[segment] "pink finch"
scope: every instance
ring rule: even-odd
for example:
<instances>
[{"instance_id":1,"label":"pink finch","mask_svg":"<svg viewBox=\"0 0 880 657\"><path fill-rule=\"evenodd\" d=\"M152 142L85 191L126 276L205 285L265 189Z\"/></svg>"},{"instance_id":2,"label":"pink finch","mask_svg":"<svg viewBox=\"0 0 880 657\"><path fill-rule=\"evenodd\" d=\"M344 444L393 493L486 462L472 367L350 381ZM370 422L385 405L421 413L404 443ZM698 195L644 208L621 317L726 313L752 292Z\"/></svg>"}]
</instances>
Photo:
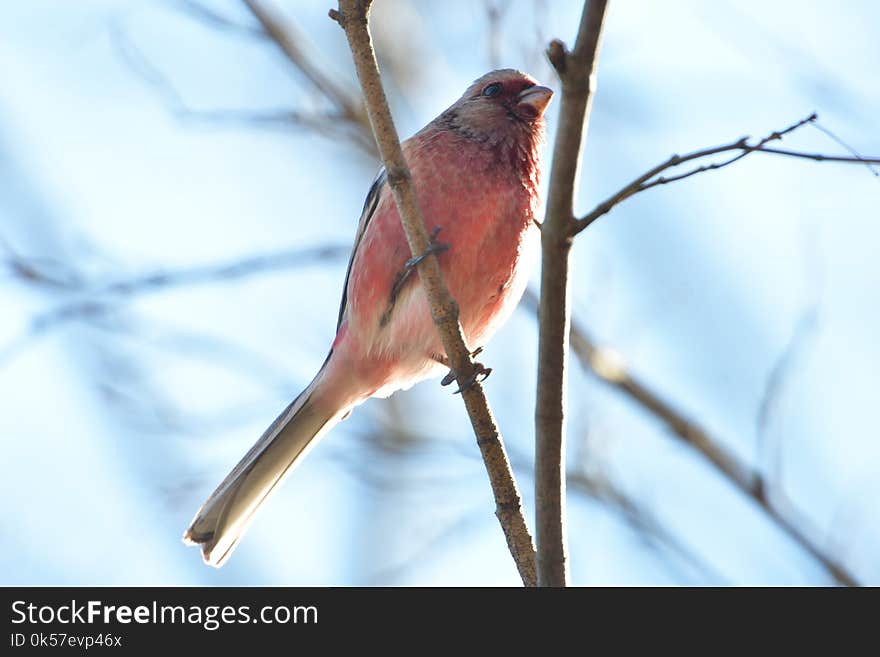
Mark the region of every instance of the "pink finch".
<instances>
[{"instance_id":1,"label":"pink finch","mask_svg":"<svg viewBox=\"0 0 880 657\"><path fill-rule=\"evenodd\" d=\"M484 344L515 308L527 282L537 230L535 221L539 208L540 149L544 138L544 113L553 92L519 71L507 69L492 72L475 81L458 101L402 145L427 229L438 234L438 241L449 246L437 255L449 290L459 305L461 326L470 349ZM384 397L446 370L445 354L412 262L398 213L384 174L380 174L367 197L349 264L336 333L330 353L313 381L280 415L198 511L183 540L201 545L205 563L219 567L229 556L262 503L323 434L369 397Z\"/></svg>"}]
</instances>

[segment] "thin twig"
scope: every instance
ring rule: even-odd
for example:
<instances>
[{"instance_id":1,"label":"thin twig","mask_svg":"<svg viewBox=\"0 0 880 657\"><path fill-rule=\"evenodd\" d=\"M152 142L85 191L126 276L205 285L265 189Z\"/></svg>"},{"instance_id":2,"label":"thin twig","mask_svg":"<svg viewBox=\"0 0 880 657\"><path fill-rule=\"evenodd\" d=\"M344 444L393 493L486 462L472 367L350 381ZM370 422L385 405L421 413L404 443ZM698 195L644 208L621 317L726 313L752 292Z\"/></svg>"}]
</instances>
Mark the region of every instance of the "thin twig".
<instances>
[{"instance_id":1,"label":"thin twig","mask_svg":"<svg viewBox=\"0 0 880 657\"><path fill-rule=\"evenodd\" d=\"M702 149L683 155L674 155L641 175L601 203L585 216L573 222L571 229L572 236L578 234L599 218L609 212L617 205L636 194L657 186L679 181L704 172L724 168L753 153L764 153L811 160L869 165L880 162L880 158L856 156L851 157L801 152L766 146L771 142L780 140L786 135L805 125L814 123L818 116L814 113L809 116L780 131L776 131L753 144L749 144L747 136L723 145ZM662 172L689 162L724 153L737 152L737 154L723 161L700 166L672 176L660 176Z\"/></svg>"},{"instance_id":2,"label":"thin twig","mask_svg":"<svg viewBox=\"0 0 880 657\"><path fill-rule=\"evenodd\" d=\"M353 452L345 445L331 456L358 477L360 482L378 491L401 493L401 501L418 505L426 503L411 496L414 489L406 487L411 484L420 492L429 486L458 490L469 484L470 479L460 477L461 468L455 469L456 475L445 474L435 477L416 472L413 479L401 486L401 472L408 471L401 461L418 458L420 462L429 463L454 455L469 460L475 457L472 446L422 432L416 433L406 426L393 397L383 404L386 412L377 417L377 425L357 434L356 441L367 453ZM727 580L685 542L664 526L651 510L612 480L604 476L597 467L588 469L569 466L566 476L571 495L580 495L595 502L616 516L658 555L667 559L671 568L699 572L703 582L722 584ZM527 453L511 445L509 453L514 470L526 478L533 478L532 460ZM444 532L431 539L424 550L406 560L407 567L418 558L428 558L431 551L440 549L438 543L449 540ZM376 474L365 471L365 464L374 469ZM382 579L375 575L369 578L375 581Z\"/></svg>"},{"instance_id":3,"label":"thin twig","mask_svg":"<svg viewBox=\"0 0 880 657\"><path fill-rule=\"evenodd\" d=\"M433 318L462 393L491 482L496 503L496 512L521 577L527 587L536 583L533 543L523 516L521 500L500 434L479 382L474 383L476 369L464 340L458 317L458 307L448 292L436 256L432 255L422 261L418 268L420 281L429 302ZM339 0L338 10L330 10L330 17L339 23L346 35L358 74L372 127L412 255L418 257L427 251L430 239L419 209L411 177L388 106L376 60L368 24L370 0Z\"/></svg>"},{"instance_id":4,"label":"thin twig","mask_svg":"<svg viewBox=\"0 0 880 657\"><path fill-rule=\"evenodd\" d=\"M640 186L639 191L643 191L652 187L677 181L705 171L723 168L736 162L753 152L760 150L769 142L780 140L786 135L817 119L817 115L814 113L780 131L775 131L754 145L747 144L748 138L742 138L733 144L731 148L743 150L742 152L722 162L698 167L690 171L670 177L661 176ZM691 154L683 157L672 166L676 166L692 159L698 159L701 155ZM711 149L705 154L712 154L716 152L722 152L717 149ZM678 156L673 156L673 160Z\"/></svg>"},{"instance_id":5,"label":"thin twig","mask_svg":"<svg viewBox=\"0 0 880 657\"><path fill-rule=\"evenodd\" d=\"M819 316L818 307L814 305L805 310L797 322L789 340L768 374L756 417L756 432L759 442L763 440L769 428L773 413L779 403L780 397L788 381L797 358L805 343L816 330Z\"/></svg>"},{"instance_id":6,"label":"thin twig","mask_svg":"<svg viewBox=\"0 0 880 657\"><path fill-rule=\"evenodd\" d=\"M206 284L243 278L263 272L298 267L346 256L350 249L339 244L320 247L293 249L243 258L228 262L176 269L159 270L96 285L83 278L63 272L59 274L47 271L38 263L18 258L7 260L10 269L28 283L62 289L76 297L34 317L22 334L0 348L0 365L17 354L30 340L73 321L98 317L114 311L114 304L151 292L157 292L176 286Z\"/></svg>"},{"instance_id":7,"label":"thin twig","mask_svg":"<svg viewBox=\"0 0 880 657\"><path fill-rule=\"evenodd\" d=\"M774 415L777 410L805 344L816 335L819 319L819 302L814 302L803 311L796 323L789 340L769 371L755 418L756 448L756 470L762 471L767 482L764 487L764 496L772 503L773 497L778 495L783 478L780 441L772 439L770 430Z\"/></svg>"},{"instance_id":8,"label":"thin twig","mask_svg":"<svg viewBox=\"0 0 880 657\"><path fill-rule=\"evenodd\" d=\"M574 490L592 498L616 513L635 531L639 533L650 546L657 550L662 548L674 554L700 572L706 580L716 585L725 583L725 578L708 564L680 539L664 527L653 514L622 489L606 478L580 470L568 472L566 476L568 485Z\"/></svg>"},{"instance_id":9,"label":"thin twig","mask_svg":"<svg viewBox=\"0 0 880 657\"><path fill-rule=\"evenodd\" d=\"M179 11L189 14L193 18L210 26L252 38L265 38L266 34L261 28L242 24L235 21L196 0L165 0Z\"/></svg>"},{"instance_id":10,"label":"thin twig","mask_svg":"<svg viewBox=\"0 0 880 657\"><path fill-rule=\"evenodd\" d=\"M145 83L152 87L165 103L173 116L182 122L220 126L228 124L265 128L314 130L318 134L331 135L344 134L369 155L374 153L372 141L365 138L363 131L336 108L323 111L305 111L286 109L221 109L201 110L190 107L170 79L157 68L127 35L121 25L115 23L110 30L111 40L123 63Z\"/></svg>"},{"instance_id":11,"label":"thin twig","mask_svg":"<svg viewBox=\"0 0 880 657\"><path fill-rule=\"evenodd\" d=\"M854 157L864 162L869 171L876 177L880 178L880 171L869 162L867 162L863 156L846 142L829 129L816 122L813 122L812 126L827 136L850 153Z\"/></svg>"},{"instance_id":12,"label":"thin twig","mask_svg":"<svg viewBox=\"0 0 880 657\"><path fill-rule=\"evenodd\" d=\"M710 567L704 560L671 532L662 525L652 512L613 481L604 475L598 467L588 469L575 466L567 468L566 481L573 494L579 493L593 500L621 518L634 531L641 535L644 541L660 553L662 550L675 555L698 571L702 573L707 580L715 582L724 582L723 576ZM511 450L511 458L516 470L527 474L532 470L529 462L523 453ZM533 309L537 310L537 297L533 297L536 304Z\"/></svg>"},{"instance_id":13,"label":"thin twig","mask_svg":"<svg viewBox=\"0 0 880 657\"><path fill-rule=\"evenodd\" d=\"M562 97L550 176L546 216L541 228L542 260L539 324L539 347L535 425L536 432L535 463L536 532L538 555L538 583L542 586L566 586L568 579L567 551L565 524L565 425L566 375L570 317L568 264L570 255L575 186L583 139L595 86L595 70L606 6L606 0L586 0L574 49L569 52L558 39L550 44L548 56L558 75L562 86Z\"/></svg>"},{"instance_id":14,"label":"thin twig","mask_svg":"<svg viewBox=\"0 0 880 657\"><path fill-rule=\"evenodd\" d=\"M849 163L870 165L871 164L880 164L880 157L861 157L839 156L817 153L810 153L767 147L755 149L758 152L782 155L784 156L807 159L820 162L828 162Z\"/></svg>"}]
</instances>

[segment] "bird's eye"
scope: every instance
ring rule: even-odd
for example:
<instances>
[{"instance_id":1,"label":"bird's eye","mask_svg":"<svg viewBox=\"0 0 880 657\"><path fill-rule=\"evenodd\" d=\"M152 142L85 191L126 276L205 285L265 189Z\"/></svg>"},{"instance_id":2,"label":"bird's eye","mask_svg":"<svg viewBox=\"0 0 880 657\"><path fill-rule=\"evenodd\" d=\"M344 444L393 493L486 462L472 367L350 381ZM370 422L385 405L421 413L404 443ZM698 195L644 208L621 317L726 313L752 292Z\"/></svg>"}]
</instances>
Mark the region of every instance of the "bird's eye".
<instances>
[{"instance_id":1,"label":"bird's eye","mask_svg":"<svg viewBox=\"0 0 880 657\"><path fill-rule=\"evenodd\" d=\"M488 85L483 89L482 95L488 97L492 97L496 96L501 92L502 86L501 84L496 82Z\"/></svg>"}]
</instances>

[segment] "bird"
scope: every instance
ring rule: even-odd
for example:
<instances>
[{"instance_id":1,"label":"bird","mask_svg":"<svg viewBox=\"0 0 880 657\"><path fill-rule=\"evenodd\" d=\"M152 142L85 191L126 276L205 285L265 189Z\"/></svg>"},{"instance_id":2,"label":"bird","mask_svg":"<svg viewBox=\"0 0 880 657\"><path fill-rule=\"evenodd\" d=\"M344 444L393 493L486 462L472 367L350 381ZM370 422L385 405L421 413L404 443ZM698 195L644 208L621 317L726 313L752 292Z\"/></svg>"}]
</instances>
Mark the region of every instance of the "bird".
<instances>
[{"instance_id":1,"label":"bird","mask_svg":"<svg viewBox=\"0 0 880 657\"><path fill-rule=\"evenodd\" d=\"M449 291L459 306L459 319L468 349L482 347L511 314L522 296L536 258L541 210L541 159L545 136L545 113L554 92L516 69L498 69L475 80L458 100L401 145L424 221L431 236L430 253L435 253ZM283 411L199 509L183 537L185 543L200 546L205 564L219 567L229 558L259 509L290 472L331 428L347 417L355 407L372 397L383 397L450 370L424 291L413 272L420 259L412 257L385 172L380 170L364 203L344 282L336 332L330 351L314 379Z\"/></svg>"}]
</instances>

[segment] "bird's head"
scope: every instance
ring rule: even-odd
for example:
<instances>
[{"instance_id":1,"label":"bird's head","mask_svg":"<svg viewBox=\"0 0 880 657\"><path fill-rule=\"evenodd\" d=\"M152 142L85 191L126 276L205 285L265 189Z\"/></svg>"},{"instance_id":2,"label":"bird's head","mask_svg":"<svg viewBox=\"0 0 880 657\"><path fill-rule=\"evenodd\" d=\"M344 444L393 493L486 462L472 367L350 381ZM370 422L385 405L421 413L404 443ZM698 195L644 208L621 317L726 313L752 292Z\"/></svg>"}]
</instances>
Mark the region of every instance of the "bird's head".
<instances>
[{"instance_id":1,"label":"bird's head","mask_svg":"<svg viewBox=\"0 0 880 657\"><path fill-rule=\"evenodd\" d=\"M475 81L458 101L443 114L451 126L475 138L488 138L515 133L542 133L544 127L543 116L553 94L551 89L540 85L530 76L514 69L501 69L490 72Z\"/></svg>"}]
</instances>

